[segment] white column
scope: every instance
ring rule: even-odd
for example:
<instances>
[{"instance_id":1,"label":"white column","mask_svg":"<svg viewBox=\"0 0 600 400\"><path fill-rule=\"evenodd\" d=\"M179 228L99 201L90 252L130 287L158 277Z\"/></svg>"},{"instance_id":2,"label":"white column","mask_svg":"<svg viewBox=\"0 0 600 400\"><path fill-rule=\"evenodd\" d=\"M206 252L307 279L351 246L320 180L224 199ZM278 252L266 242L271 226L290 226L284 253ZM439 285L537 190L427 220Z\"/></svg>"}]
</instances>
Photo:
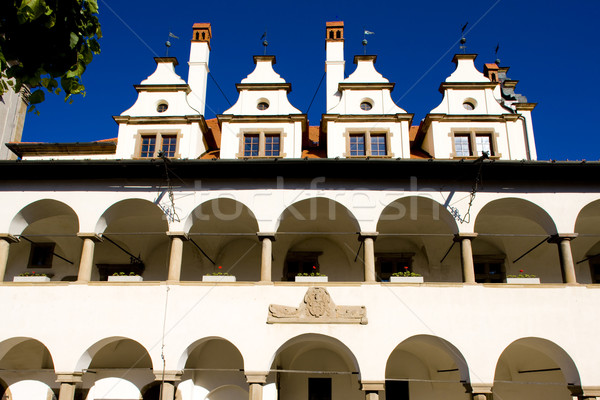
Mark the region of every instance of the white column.
<instances>
[{"instance_id":1,"label":"white column","mask_svg":"<svg viewBox=\"0 0 600 400\"><path fill-rule=\"evenodd\" d=\"M379 395L380 391L385 391L385 382L367 382L363 381L361 384L361 390L365 392L365 400L379 400Z\"/></svg>"},{"instance_id":2,"label":"white column","mask_svg":"<svg viewBox=\"0 0 600 400\"><path fill-rule=\"evenodd\" d=\"M467 392L471 394L471 400L492 400L492 392L493 384L475 383L467 384L469 383L465 384Z\"/></svg>"},{"instance_id":3,"label":"white column","mask_svg":"<svg viewBox=\"0 0 600 400\"><path fill-rule=\"evenodd\" d=\"M477 237L477 233L459 233L455 235L454 240L460 243L461 249L461 260L463 271L463 282L472 284L476 283L475 276L473 256L472 249L472 245L471 240Z\"/></svg>"},{"instance_id":4,"label":"white column","mask_svg":"<svg viewBox=\"0 0 600 400\"><path fill-rule=\"evenodd\" d=\"M154 371L155 376L155 380L161 382L161 396L160 400L174 400L176 392L176 382L180 382L182 373L179 371Z\"/></svg>"},{"instance_id":5,"label":"white column","mask_svg":"<svg viewBox=\"0 0 600 400\"><path fill-rule=\"evenodd\" d=\"M361 232L359 236L359 240L363 242L364 250L364 282L376 282L375 265L375 261L374 242L379 232Z\"/></svg>"},{"instance_id":6,"label":"white column","mask_svg":"<svg viewBox=\"0 0 600 400\"><path fill-rule=\"evenodd\" d=\"M268 373L264 372L247 372L245 373L249 387L249 400L263 400L263 387L266 382Z\"/></svg>"},{"instance_id":7,"label":"white column","mask_svg":"<svg viewBox=\"0 0 600 400\"><path fill-rule=\"evenodd\" d=\"M20 240L18 238L12 235L8 234L0 234L0 283L4 280L7 264L9 253L10 243L16 243Z\"/></svg>"},{"instance_id":8,"label":"white column","mask_svg":"<svg viewBox=\"0 0 600 400\"><path fill-rule=\"evenodd\" d=\"M77 282L86 283L90 281L91 279L93 265L95 242L101 242L102 238L98 234L94 233L78 233L77 236L83 239L83 244L81 256L79 266L78 277Z\"/></svg>"},{"instance_id":9,"label":"white column","mask_svg":"<svg viewBox=\"0 0 600 400\"><path fill-rule=\"evenodd\" d=\"M73 400L75 395L76 385L82 382L82 373L78 372L76 373L57 373L57 378L56 382L60 383L59 400Z\"/></svg>"},{"instance_id":10,"label":"white column","mask_svg":"<svg viewBox=\"0 0 600 400\"><path fill-rule=\"evenodd\" d=\"M169 263L167 282L179 282L180 280L182 264L183 254L183 242L188 240L187 234L183 232L167 232L167 234L171 239L171 245Z\"/></svg>"},{"instance_id":11,"label":"white column","mask_svg":"<svg viewBox=\"0 0 600 400\"><path fill-rule=\"evenodd\" d=\"M549 241L557 244L560 261L564 282L568 284L577 284L575 269L570 242L577 237L577 234L562 233L553 236Z\"/></svg>"},{"instance_id":12,"label":"white column","mask_svg":"<svg viewBox=\"0 0 600 400\"><path fill-rule=\"evenodd\" d=\"M272 244L275 240L275 233L268 233L260 232L256 234L262 243L261 264L261 274L260 283L268 283L272 282Z\"/></svg>"}]
</instances>

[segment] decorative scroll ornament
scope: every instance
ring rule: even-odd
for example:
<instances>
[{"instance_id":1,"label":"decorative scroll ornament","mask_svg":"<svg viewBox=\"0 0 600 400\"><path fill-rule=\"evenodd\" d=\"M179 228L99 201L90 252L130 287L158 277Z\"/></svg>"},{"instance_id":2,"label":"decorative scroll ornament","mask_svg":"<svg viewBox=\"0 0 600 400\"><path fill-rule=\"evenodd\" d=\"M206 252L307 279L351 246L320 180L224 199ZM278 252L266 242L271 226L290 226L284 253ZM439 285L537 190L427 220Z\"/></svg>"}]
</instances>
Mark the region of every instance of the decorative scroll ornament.
<instances>
[{"instance_id":1,"label":"decorative scroll ornament","mask_svg":"<svg viewBox=\"0 0 600 400\"><path fill-rule=\"evenodd\" d=\"M269 312L267 323L271 324L280 323L312 323L335 324L367 324L366 306L336 306L327 290L323 287L311 287L307 291L299 307L295 307L273 304L269 305Z\"/></svg>"}]
</instances>

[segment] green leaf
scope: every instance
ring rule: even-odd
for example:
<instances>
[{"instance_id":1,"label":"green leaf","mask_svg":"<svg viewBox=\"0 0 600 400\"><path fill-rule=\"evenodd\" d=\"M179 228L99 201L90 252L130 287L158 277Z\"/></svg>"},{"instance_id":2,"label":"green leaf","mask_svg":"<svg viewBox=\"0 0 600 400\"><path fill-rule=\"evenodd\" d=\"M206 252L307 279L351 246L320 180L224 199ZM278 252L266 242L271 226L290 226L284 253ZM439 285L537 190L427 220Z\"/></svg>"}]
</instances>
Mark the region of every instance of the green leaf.
<instances>
[{"instance_id":1,"label":"green leaf","mask_svg":"<svg viewBox=\"0 0 600 400\"><path fill-rule=\"evenodd\" d=\"M74 49L77 44L79 41L79 37L76 33L72 32L70 34L70 41L69 45L71 49Z\"/></svg>"},{"instance_id":2,"label":"green leaf","mask_svg":"<svg viewBox=\"0 0 600 400\"><path fill-rule=\"evenodd\" d=\"M33 92L32 92L29 97L29 103L32 104L38 104L45 100L45 95L43 91L41 90L37 90Z\"/></svg>"}]
</instances>

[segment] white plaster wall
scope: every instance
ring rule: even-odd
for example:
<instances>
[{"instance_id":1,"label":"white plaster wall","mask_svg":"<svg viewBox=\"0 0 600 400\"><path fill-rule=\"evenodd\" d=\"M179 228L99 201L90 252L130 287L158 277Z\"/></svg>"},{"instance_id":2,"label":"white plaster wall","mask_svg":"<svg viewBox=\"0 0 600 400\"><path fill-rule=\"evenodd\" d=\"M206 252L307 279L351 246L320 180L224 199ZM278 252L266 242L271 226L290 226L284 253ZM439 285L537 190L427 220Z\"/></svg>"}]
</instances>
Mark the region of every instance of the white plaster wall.
<instances>
[{"instance_id":1,"label":"white plaster wall","mask_svg":"<svg viewBox=\"0 0 600 400\"><path fill-rule=\"evenodd\" d=\"M241 90L238 101L229 109L222 114L247 115L254 115L259 116L264 115L273 116L278 115L301 114L301 111L291 105L288 99L286 90L282 89L278 90ZM261 102L267 102L270 106L265 110L258 110L257 105ZM268 126L264 122L262 126Z\"/></svg>"},{"instance_id":2,"label":"white plaster wall","mask_svg":"<svg viewBox=\"0 0 600 400\"><path fill-rule=\"evenodd\" d=\"M344 89L339 104L328 111L329 114L358 115L404 114L406 111L397 106L393 101L389 89L373 90ZM360 108L360 104L366 100L372 104L373 108L369 111L365 111Z\"/></svg>"},{"instance_id":3,"label":"white plaster wall","mask_svg":"<svg viewBox=\"0 0 600 400\"><path fill-rule=\"evenodd\" d=\"M500 115L510 113L510 111L502 107L494 97L492 89L479 89L475 90L463 89L446 89L444 92L444 98L438 107L434 108L430 113L435 114L474 115ZM476 102L474 110L464 109L463 102L473 100Z\"/></svg>"},{"instance_id":4,"label":"white plaster wall","mask_svg":"<svg viewBox=\"0 0 600 400\"><path fill-rule=\"evenodd\" d=\"M209 64L210 49L208 42L200 42L192 41L190 49L190 58L188 63L189 67L188 78L188 83L192 92L188 96L188 100L191 107L199 111L200 114L204 115L206 99L207 81L209 70L208 64Z\"/></svg>"},{"instance_id":5,"label":"white plaster wall","mask_svg":"<svg viewBox=\"0 0 600 400\"><path fill-rule=\"evenodd\" d=\"M410 158L410 151L409 128L407 121L398 122L361 122L345 123L329 121L327 124L328 128L327 141L327 158L343 157L347 157L347 137L346 133L360 133L368 130L374 133L388 133L389 137L389 156L395 158Z\"/></svg>"},{"instance_id":6,"label":"white plaster wall","mask_svg":"<svg viewBox=\"0 0 600 400\"><path fill-rule=\"evenodd\" d=\"M326 61L325 70L327 75L326 78L326 105L327 113L339 102L341 94L338 91L338 84L344 80L345 61L344 60L344 41L326 41Z\"/></svg>"}]
</instances>

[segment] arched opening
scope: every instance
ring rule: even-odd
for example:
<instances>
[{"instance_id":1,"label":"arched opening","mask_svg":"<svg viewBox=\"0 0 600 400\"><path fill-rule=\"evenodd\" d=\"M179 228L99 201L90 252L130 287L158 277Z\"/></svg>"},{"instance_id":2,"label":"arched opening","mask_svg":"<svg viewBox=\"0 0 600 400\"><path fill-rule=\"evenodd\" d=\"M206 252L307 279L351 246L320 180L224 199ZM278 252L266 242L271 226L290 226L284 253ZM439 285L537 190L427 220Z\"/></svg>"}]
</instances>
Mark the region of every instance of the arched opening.
<instances>
[{"instance_id":1,"label":"arched opening","mask_svg":"<svg viewBox=\"0 0 600 400\"><path fill-rule=\"evenodd\" d=\"M600 283L600 199L589 204L582 208L577 217L574 230L579 236L571 242L573 257L575 264L577 280L580 283Z\"/></svg>"},{"instance_id":2,"label":"arched opening","mask_svg":"<svg viewBox=\"0 0 600 400\"><path fill-rule=\"evenodd\" d=\"M195 35L195 40L199 40L199 32L196 32Z\"/></svg>"},{"instance_id":3,"label":"arched opening","mask_svg":"<svg viewBox=\"0 0 600 400\"><path fill-rule=\"evenodd\" d=\"M32 273L45 274L53 280L60 281L63 277L77 274L77 267L81 250L81 240L76 236L79 229L79 220L72 208L61 202L49 199L43 199L30 204L25 207L13 218L9 230L11 234L20 237L20 242L11 245L5 279L10 280L15 276L25 273Z\"/></svg>"},{"instance_id":4,"label":"arched opening","mask_svg":"<svg viewBox=\"0 0 600 400\"><path fill-rule=\"evenodd\" d=\"M465 393L464 383L468 381L469 375L467 364L461 353L450 343L438 337L426 335L420 335L409 338L398 345L390 355L386 365L385 381L386 398L402 398L414 400L438 398L453 400L469 400L469 395Z\"/></svg>"},{"instance_id":5,"label":"arched opening","mask_svg":"<svg viewBox=\"0 0 600 400\"><path fill-rule=\"evenodd\" d=\"M194 210L186 223L189 234L190 241L184 245L182 280L201 280L203 275L215 273L226 273L235 276L237 280L246 281L260 281L260 253L261 247L257 235L259 229L257 220L251 210L241 202L226 198L221 198L204 202Z\"/></svg>"},{"instance_id":6,"label":"arched opening","mask_svg":"<svg viewBox=\"0 0 600 400\"><path fill-rule=\"evenodd\" d=\"M244 363L241 353L231 342L221 338L205 338L194 343L188 347L181 361L184 365L181 382L178 386L178 392L184 398L212 399L212 400L248 398L248 386L244 372Z\"/></svg>"},{"instance_id":7,"label":"arched opening","mask_svg":"<svg viewBox=\"0 0 600 400\"><path fill-rule=\"evenodd\" d=\"M521 400L536 398L541 398L551 400L570 400L572 395L567 386L580 386L579 374L576 367L569 355L561 348L553 342L539 338L523 338L512 343L504 350L499 359L496 366L493 391L495 396L508 399Z\"/></svg>"},{"instance_id":8,"label":"arched opening","mask_svg":"<svg viewBox=\"0 0 600 400\"><path fill-rule=\"evenodd\" d=\"M555 244L546 243L548 239L556 233L556 227L552 219L547 212L537 205L526 200L514 198L506 198L493 201L485 205L477 215L475 223L475 231L479 235L472 242L475 267L476 281L482 283L492 283L505 282L507 275L516 275L523 274L534 275L540 278L542 282L563 282L558 253Z\"/></svg>"},{"instance_id":9,"label":"arched opening","mask_svg":"<svg viewBox=\"0 0 600 400\"><path fill-rule=\"evenodd\" d=\"M167 276L170 242L166 234L168 230L168 224L164 212L156 205L150 201L139 199L127 199L114 204L105 211L98 222L96 228L96 233L102 234L103 241L95 245L94 262L97 268L93 270L92 279L97 280L107 280L108 276L122 272L127 275L131 273L142 275L145 280L165 280Z\"/></svg>"},{"instance_id":10,"label":"arched opening","mask_svg":"<svg viewBox=\"0 0 600 400\"><path fill-rule=\"evenodd\" d=\"M139 342L125 338L115 337L105 339L91 346L81 358L77 366L84 372L83 379L83 390L89 392L87 398L96 399L125 399L142 398L141 389L156 381L151 359L147 351Z\"/></svg>"},{"instance_id":11,"label":"arched opening","mask_svg":"<svg viewBox=\"0 0 600 400\"><path fill-rule=\"evenodd\" d=\"M341 38L341 32L342 31L338 30L336 32L336 38L339 39Z\"/></svg>"},{"instance_id":12,"label":"arched opening","mask_svg":"<svg viewBox=\"0 0 600 400\"><path fill-rule=\"evenodd\" d=\"M356 255L360 245L358 238L359 225L356 219L346 207L337 202L330 199L318 197L300 201L291 205L280 215L276 241L273 245L273 280L293 281L298 274L304 274L319 273L327 276L329 281L362 281L364 277L364 268L363 257Z\"/></svg>"},{"instance_id":13,"label":"arched opening","mask_svg":"<svg viewBox=\"0 0 600 400\"><path fill-rule=\"evenodd\" d=\"M20 338L13 338L0 343L0 392L2 400L28 400L35 398L51 399L55 397L59 389L56 379L52 357L46 346L37 340L30 338L22 337Z\"/></svg>"},{"instance_id":14,"label":"arched opening","mask_svg":"<svg viewBox=\"0 0 600 400\"><path fill-rule=\"evenodd\" d=\"M329 39L334 39L334 31L332 30L330 31L329 32Z\"/></svg>"},{"instance_id":15,"label":"arched opening","mask_svg":"<svg viewBox=\"0 0 600 400\"><path fill-rule=\"evenodd\" d=\"M272 363L267 383L273 382L276 389L278 398L331 399L360 400L364 399L364 393L360 389L358 364L353 354L343 343L331 337L315 334L306 334L291 339L279 348Z\"/></svg>"},{"instance_id":16,"label":"arched opening","mask_svg":"<svg viewBox=\"0 0 600 400\"><path fill-rule=\"evenodd\" d=\"M423 276L425 281L452 282L462 282L462 274L460 252L456 245L447 253L453 244L454 235L458 230L455 220L443 206L430 198L418 196L410 196L395 200L386 207L380 215L377 227L379 234L375 243L376 271L377 279L381 281L389 281L392 274L408 271Z\"/></svg>"}]
</instances>

